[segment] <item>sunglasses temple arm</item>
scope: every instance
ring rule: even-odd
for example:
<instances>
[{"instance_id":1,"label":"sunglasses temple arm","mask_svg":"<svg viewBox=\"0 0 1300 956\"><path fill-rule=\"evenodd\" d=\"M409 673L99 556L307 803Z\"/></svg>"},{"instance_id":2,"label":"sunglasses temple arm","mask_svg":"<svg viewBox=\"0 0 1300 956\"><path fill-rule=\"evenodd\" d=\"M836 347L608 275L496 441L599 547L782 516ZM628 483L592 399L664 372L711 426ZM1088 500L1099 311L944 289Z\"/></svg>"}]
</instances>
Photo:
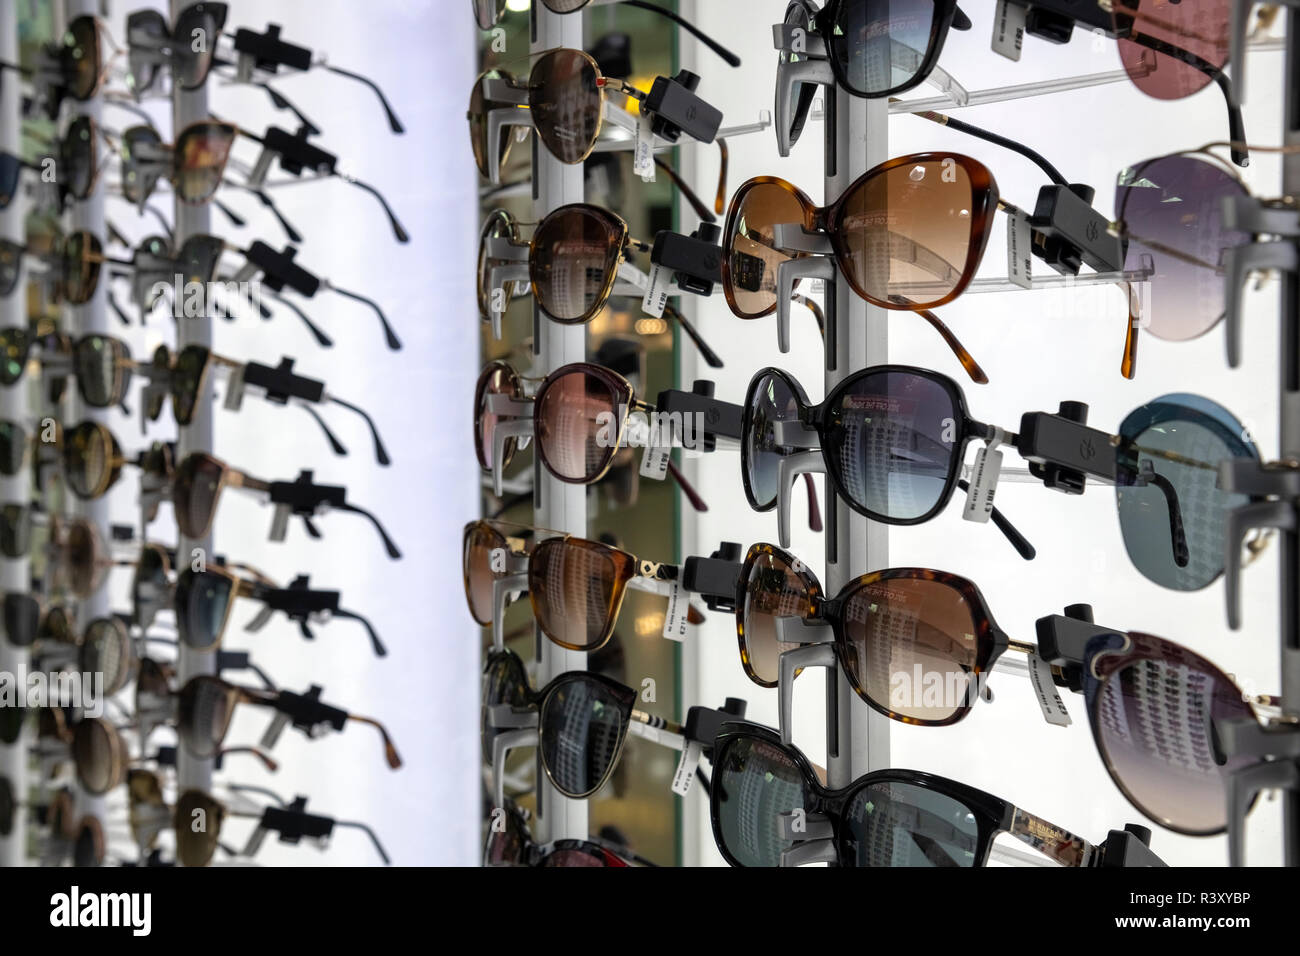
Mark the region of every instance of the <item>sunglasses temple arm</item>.
<instances>
[{"instance_id":1,"label":"sunglasses temple arm","mask_svg":"<svg viewBox=\"0 0 1300 956\"><path fill-rule=\"evenodd\" d=\"M822 532L824 527L815 482L811 472L805 472L803 476L807 492L808 501L809 523L810 530L816 533Z\"/></svg>"},{"instance_id":2,"label":"sunglasses temple arm","mask_svg":"<svg viewBox=\"0 0 1300 956\"><path fill-rule=\"evenodd\" d=\"M277 772L279 768L278 762L259 748L248 746L240 746L238 747L222 748L219 752L223 758L234 754L248 754L259 760L268 771Z\"/></svg>"},{"instance_id":3,"label":"sunglasses temple arm","mask_svg":"<svg viewBox=\"0 0 1300 956\"><path fill-rule=\"evenodd\" d=\"M714 368L723 368L723 363L719 356L711 349L691 323L686 319L682 313L670 304L665 304L664 314L678 322L682 329L691 339L708 365Z\"/></svg>"},{"instance_id":4,"label":"sunglasses temple arm","mask_svg":"<svg viewBox=\"0 0 1300 956\"><path fill-rule=\"evenodd\" d=\"M825 342L825 318L824 313L820 306L813 300L801 294L797 293L791 296L791 301L803 305L812 312L818 327L821 338Z\"/></svg>"},{"instance_id":5,"label":"sunglasses temple arm","mask_svg":"<svg viewBox=\"0 0 1300 956\"><path fill-rule=\"evenodd\" d=\"M233 225L243 228L248 222L241 216L234 212L234 210L226 204L214 198L213 203L227 218Z\"/></svg>"},{"instance_id":6,"label":"sunglasses temple arm","mask_svg":"<svg viewBox=\"0 0 1300 956\"><path fill-rule=\"evenodd\" d=\"M387 651L370 621L360 614L344 609L337 609L332 612L335 617L353 620L360 622L367 632L376 656L382 658L387 656Z\"/></svg>"},{"instance_id":7,"label":"sunglasses temple arm","mask_svg":"<svg viewBox=\"0 0 1300 956\"><path fill-rule=\"evenodd\" d=\"M358 179L351 177L340 177L349 183L371 194L378 200L389 220L397 241L404 244L409 242L409 235L398 219L384 196L374 187Z\"/></svg>"},{"instance_id":8,"label":"sunglasses temple arm","mask_svg":"<svg viewBox=\"0 0 1300 956\"><path fill-rule=\"evenodd\" d=\"M348 451L321 416L310 404L303 402L301 406L316 422L325 436L335 454L339 456L346 456Z\"/></svg>"},{"instance_id":9,"label":"sunglasses temple arm","mask_svg":"<svg viewBox=\"0 0 1300 956\"><path fill-rule=\"evenodd\" d=\"M689 203L700 220L707 222L716 222L716 217L713 213L670 165L657 155L654 159L655 165L664 171Z\"/></svg>"},{"instance_id":10,"label":"sunglasses temple arm","mask_svg":"<svg viewBox=\"0 0 1300 956\"><path fill-rule=\"evenodd\" d=\"M334 825L338 827L357 829L365 833L369 838L380 857L385 865L391 865L391 861L389 856L374 831L367 825L361 822L341 821L336 821Z\"/></svg>"},{"instance_id":11,"label":"sunglasses temple arm","mask_svg":"<svg viewBox=\"0 0 1300 956\"><path fill-rule=\"evenodd\" d=\"M379 434L376 426L370 415L360 407L335 396L330 396L330 401L359 415L364 419L372 435L377 462L382 466L388 466L391 462L388 452Z\"/></svg>"},{"instance_id":12,"label":"sunglasses temple arm","mask_svg":"<svg viewBox=\"0 0 1300 956\"><path fill-rule=\"evenodd\" d=\"M928 322L941 336L956 356L968 374L971 380L979 384L987 384L989 380L983 369L957 338L935 313L929 310L918 310L918 314ZM900 299L903 297L891 297L891 299Z\"/></svg>"},{"instance_id":13,"label":"sunglasses temple arm","mask_svg":"<svg viewBox=\"0 0 1300 956\"><path fill-rule=\"evenodd\" d=\"M288 238L295 243L299 243L303 241L300 233L294 227L282 214L269 195L261 189L228 179L223 179L223 183L248 192L255 196L264 207L268 209L278 222Z\"/></svg>"},{"instance_id":14,"label":"sunglasses temple arm","mask_svg":"<svg viewBox=\"0 0 1300 956\"><path fill-rule=\"evenodd\" d=\"M346 503L334 506L340 510L359 514L367 518L375 528L382 540L389 557L395 560L402 558L402 554L377 518L368 511L360 507Z\"/></svg>"},{"instance_id":15,"label":"sunglasses temple arm","mask_svg":"<svg viewBox=\"0 0 1300 956\"><path fill-rule=\"evenodd\" d=\"M377 314L383 328L387 345L390 350L396 351L402 349L402 343L395 333L380 306L373 300L354 292L329 284L329 289L342 296L367 305Z\"/></svg>"},{"instance_id":16,"label":"sunglasses temple arm","mask_svg":"<svg viewBox=\"0 0 1300 956\"><path fill-rule=\"evenodd\" d=\"M391 769L398 769L403 765L399 754L386 728L378 720L353 714L349 714L347 719L375 727L381 735L384 744L386 761Z\"/></svg>"},{"instance_id":17,"label":"sunglasses temple arm","mask_svg":"<svg viewBox=\"0 0 1300 956\"><path fill-rule=\"evenodd\" d=\"M1051 163L1033 149L1018 142L935 111L919 111L912 114L974 137L1002 147L1026 157L1046 173L1048 177L1057 185L1068 186L1069 182Z\"/></svg>"},{"instance_id":18,"label":"sunglasses temple arm","mask_svg":"<svg viewBox=\"0 0 1300 956\"><path fill-rule=\"evenodd\" d=\"M707 46L732 67L738 67L742 64L740 58L671 10L640 0L624 0L624 5L652 11L669 19L683 29L690 33Z\"/></svg>"},{"instance_id":19,"label":"sunglasses temple arm","mask_svg":"<svg viewBox=\"0 0 1300 956\"><path fill-rule=\"evenodd\" d=\"M265 294L274 299L295 314L302 320L319 344L323 347L328 348L333 346L333 340L310 319L302 309L285 297L277 293L267 290L263 290ZM266 310L265 314L269 319L270 313L264 304L259 302L259 309Z\"/></svg>"},{"instance_id":20,"label":"sunglasses temple arm","mask_svg":"<svg viewBox=\"0 0 1300 956\"><path fill-rule=\"evenodd\" d=\"M1012 822L1008 833L1064 866L1076 868L1092 864L1095 848L1089 842L1071 833L1017 807L1012 807Z\"/></svg>"},{"instance_id":21,"label":"sunglasses temple arm","mask_svg":"<svg viewBox=\"0 0 1300 956\"><path fill-rule=\"evenodd\" d=\"M322 130L308 118L290 101L266 82L253 80L251 84L264 90L276 108L290 112L306 130L309 135L319 135Z\"/></svg>"},{"instance_id":22,"label":"sunglasses temple arm","mask_svg":"<svg viewBox=\"0 0 1300 956\"><path fill-rule=\"evenodd\" d=\"M1036 556L1036 550L1033 546L995 506L992 510L992 521L1024 559L1031 560ZM958 479L957 486L964 492L969 492L969 483L964 479Z\"/></svg>"},{"instance_id":23,"label":"sunglasses temple arm","mask_svg":"<svg viewBox=\"0 0 1300 956\"><path fill-rule=\"evenodd\" d=\"M107 300L110 307L119 318L124 326L129 326L132 324L130 318L118 302L110 289L107 293Z\"/></svg>"},{"instance_id":24,"label":"sunglasses temple arm","mask_svg":"<svg viewBox=\"0 0 1300 956\"><path fill-rule=\"evenodd\" d=\"M322 68L328 71L361 83L369 87L377 96L387 116L392 132L400 134L405 133L405 128L398 118L382 90L375 82L360 74L327 64L324 64Z\"/></svg>"},{"instance_id":25,"label":"sunglasses temple arm","mask_svg":"<svg viewBox=\"0 0 1300 956\"><path fill-rule=\"evenodd\" d=\"M697 512L708 512L708 505L678 468L669 456L667 464L667 472L677 484L686 498Z\"/></svg>"},{"instance_id":26,"label":"sunglasses temple arm","mask_svg":"<svg viewBox=\"0 0 1300 956\"><path fill-rule=\"evenodd\" d=\"M255 785L231 783L226 785L226 789L236 793L251 793L266 797L279 806L286 806L288 802L281 796L271 789Z\"/></svg>"},{"instance_id":27,"label":"sunglasses temple arm","mask_svg":"<svg viewBox=\"0 0 1300 956\"><path fill-rule=\"evenodd\" d=\"M729 169L729 149L724 138L718 138L716 141L719 147L720 157L720 167L717 193L715 197L714 210L716 214L720 215L725 211L727 193L726 189L727 177Z\"/></svg>"}]
</instances>

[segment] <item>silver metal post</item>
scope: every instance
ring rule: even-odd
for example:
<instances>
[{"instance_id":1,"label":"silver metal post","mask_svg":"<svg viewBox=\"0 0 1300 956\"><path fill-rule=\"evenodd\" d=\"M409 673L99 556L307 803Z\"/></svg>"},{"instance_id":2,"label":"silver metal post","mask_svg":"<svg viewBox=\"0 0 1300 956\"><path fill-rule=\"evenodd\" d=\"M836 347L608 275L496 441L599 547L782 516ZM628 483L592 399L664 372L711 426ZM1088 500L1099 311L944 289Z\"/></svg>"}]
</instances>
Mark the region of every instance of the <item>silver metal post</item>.
<instances>
[{"instance_id":1,"label":"silver metal post","mask_svg":"<svg viewBox=\"0 0 1300 956\"><path fill-rule=\"evenodd\" d=\"M562 483L546 472L535 454L535 525L584 537L586 533L586 486ZM584 200L583 166L561 164L533 135L533 176L535 219L540 220L556 207ZM537 776L539 800L538 839L543 841L588 838L588 803L563 798L539 769ZM562 325L547 318L534 302L535 339L538 356L537 375L545 375L564 364L585 361L586 327ZM532 53L563 47L582 50L584 12L561 15L551 13L542 3L532 4ZM563 672L586 669L586 653L563 650L538 632L537 637L541 652L541 664L537 679L540 686Z\"/></svg>"}]
</instances>

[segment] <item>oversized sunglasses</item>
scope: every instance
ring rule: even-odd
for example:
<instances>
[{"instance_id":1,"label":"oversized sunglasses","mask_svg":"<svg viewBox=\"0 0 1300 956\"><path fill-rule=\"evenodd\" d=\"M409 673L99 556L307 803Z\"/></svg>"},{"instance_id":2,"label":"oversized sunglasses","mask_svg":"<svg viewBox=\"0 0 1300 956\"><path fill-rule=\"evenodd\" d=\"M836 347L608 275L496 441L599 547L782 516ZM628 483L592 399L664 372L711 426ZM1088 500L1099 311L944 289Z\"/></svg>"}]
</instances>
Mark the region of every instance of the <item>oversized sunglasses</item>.
<instances>
[{"instance_id":1,"label":"oversized sunglasses","mask_svg":"<svg viewBox=\"0 0 1300 956\"><path fill-rule=\"evenodd\" d=\"M782 743L775 731L751 723L725 722L715 740L710 805L713 830L718 849L732 867L772 867L819 860L843 867L983 867L994 853L994 838L1007 832L1062 866L1080 867L1092 865L1096 849L1091 843L996 796L934 774L893 768L869 773L836 790L826 786L802 751ZM791 825L799 819L809 823L802 831Z\"/></svg>"}]
</instances>

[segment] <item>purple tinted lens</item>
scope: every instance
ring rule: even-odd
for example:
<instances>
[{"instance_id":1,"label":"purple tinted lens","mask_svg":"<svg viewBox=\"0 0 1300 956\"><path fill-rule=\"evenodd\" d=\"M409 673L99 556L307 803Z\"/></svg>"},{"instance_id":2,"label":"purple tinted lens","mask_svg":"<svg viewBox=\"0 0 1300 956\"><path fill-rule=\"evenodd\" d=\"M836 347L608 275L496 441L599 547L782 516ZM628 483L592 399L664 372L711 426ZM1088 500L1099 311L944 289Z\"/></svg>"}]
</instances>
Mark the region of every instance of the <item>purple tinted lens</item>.
<instances>
[{"instance_id":1,"label":"purple tinted lens","mask_svg":"<svg viewBox=\"0 0 1300 956\"><path fill-rule=\"evenodd\" d=\"M952 393L938 380L914 372L894 371L865 374L837 394L827 406L823 448L829 470L836 475L849 503L883 521L908 522L927 518L942 504L955 477L956 454L960 447L963 425Z\"/></svg>"},{"instance_id":2,"label":"purple tinted lens","mask_svg":"<svg viewBox=\"0 0 1300 956\"><path fill-rule=\"evenodd\" d=\"M1162 339L1180 341L1198 337L1213 327L1224 315L1223 249L1248 241L1248 235L1224 228L1222 209L1226 197L1247 194L1243 186L1228 172L1207 161L1186 155L1162 157L1122 171L1117 180L1115 208L1127 236L1126 271L1143 273L1147 277L1138 281L1141 326Z\"/></svg>"},{"instance_id":3,"label":"purple tinted lens","mask_svg":"<svg viewBox=\"0 0 1300 956\"><path fill-rule=\"evenodd\" d=\"M605 857L595 850L563 849L554 852L545 857L542 863L543 867L561 867L565 868L580 867L591 867L602 868L610 865Z\"/></svg>"}]
</instances>

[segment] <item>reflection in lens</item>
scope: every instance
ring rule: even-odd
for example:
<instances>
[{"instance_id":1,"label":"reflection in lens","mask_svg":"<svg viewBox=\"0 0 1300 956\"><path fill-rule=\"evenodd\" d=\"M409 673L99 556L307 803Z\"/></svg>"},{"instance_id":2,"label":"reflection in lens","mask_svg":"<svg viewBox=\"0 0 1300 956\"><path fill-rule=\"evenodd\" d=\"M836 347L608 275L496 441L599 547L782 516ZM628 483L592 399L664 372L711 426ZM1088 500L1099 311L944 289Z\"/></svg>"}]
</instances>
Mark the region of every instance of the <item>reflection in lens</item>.
<instances>
[{"instance_id":1,"label":"reflection in lens","mask_svg":"<svg viewBox=\"0 0 1300 956\"><path fill-rule=\"evenodd\" d=\"M483 370L476 387L475 418L475 436L476 450L480 466L485 471L492 471L495 452L495 429L502 416L490 410L489 404L493 395L501 395L513 398L520 397L522 391L518 378L513 369L504 363L494 362ZM512 435L503 443L501 468L506 468L517 449L517 439Z\"/></svg>"},{"instance_id":2,"label":"reflection in lens","mask_svg":"<svg viewBox=\"0 0 1300 956\"><path fill-rule=\"evenodd\" d=\"M192 453L177 466L173 486L173 502L177 522L183 535L192 538L201 538L210 527L216 507L224 472L224 466L219 460L202 453Z\"/></svg>"},{"instance_id":3,"label":"reflection in lens","mask_svg":"<svg viewBox=\"0 0 1300 956\"><path fill-rule=\"evenodd\" d=\"M178 198L187 203L196 204L205 202L213 196L221 182L235 135L235 126L216 122L200 122L187 127L177 140L174 150L175 189Z\"/></svg>"},{"instance_id":4,"label":"reflection in lens","mask_svg":"<svg viewBox=\"0 0 1300 956\"><path fill-rule=\"evenodd\" d=\"M845 810L845 839L855 867L971 867L977 865L978 827L974 814L961 802L925 787L899 782L878 782L866 786L855 795Z\"/></svg>"},{"instance_id":5,"label":"reflection in lens","mask_svg":"<svg viewBox=\"0 0 1300 956\"><path fill-rule=\"evenodd\" d=\"M179 862L185 867L204 867L210 862L218 845L225 809L221 804L201 791L191 789L180 795L177 800L173 825L177 835L176 850Z\"/></svg>"},{"instance_id":6,"label":"reflection in lens","mask_svg":"<svg viewBox=\"0 0 1300 956\"><path fill-rule=\"evenodd\" d=\"M537 446L547 469L559 479L576 483L589 483L604 473L617 449L621 423L620 410L625 416L628 410L619 408L619 398L611 384L581 365L563 367L552 374L538 396L534 410Z\"/></svg>"},{"instance_id":7,"label":"reflection in lens","mask_svg":"<svg viewBox=\"0 0 1300 956\"><path fill-rule=\"evenodd\" d=\"M903 91L920 79L918 72L929 48L940 4L933 0L866 0L861 2L839 4L833 26L827 33L828 52L841 66L847 87L857 95L877 97Z\"/></svg>"},{"instance_id":8,"label":"reflection in lens","mask_svg":"<svg viewBox=\"0 0 1300 956\"><path fill-rule=\"evenodd\" d=\"M177 423L183 426L189 425L192 420L203 378L203 374L209 359L209 350L200 345L188 345L176 355L170 376L170 393L173 405L173 410Z\"/></svg>"},{"instance_id":9,"label":"reflection in lens","mask_svg":"<svg viewBox=\"0 0 1300 956\"><path fill-rule=\"evenodd\" d=\"M472 151L480 173L486 180L491 178L487 163L488 139L488 114L495 109L516 109L516 104L491 99L483 94L483 80L499 80L517 87L517 81L507 72L493 69L486 72L475 80L470 99L468 114ZM504 166L515 137L514 127L502 126L500 130L497 167L499 171Z\"/></svg>"},{"instance_id":10,"label":"reflection in lens","mask_svg":"<svg viewBox=\"0 0 1300 956\"><path fill-rule=\"evenodd\" d=\"M584 322L602 303L607 289L611 284L618 264L623 228L610 214L591 206L576 204L558 208L540 223L533 237L530 258L530 275L540 308L551 318L561 322Z\"/></svg>"},{"instance_id":11,"label":"reflection in lens","mask_svg":"<svg viewBox=\"0 0 1300 956\"><path fill-rule=\"evenodd\" d=\"M567 848L554 851L545 857L541 865L547 867L575 868L606 867L610 865L605 855L594 849L587 849Z\"/></svg>"},{"instance_id":12,"label":"reflection in lens","mask_svg":"<svg viewBox=\"0 0 1300 956\"><path fill-rule=\"evenodd\" d=\"M463 567L467 597L472 616L476 622L485 627L492 625L495 609L493 602L494 583L499 574L494 569L494 553L503 553L508 546L504 537L483 522L474 522L466 528L463 545Z\"/></svg>"},{"instance_id":13,"label":"reflection in lens","mask_svg":"<svg viewBox=\"0 0 1300 956\"><path fill-rule=\"evenodd\" d=\"M620 582L614 552L599 543L570 538L552 538L537 545L529 559L529 591L538 625L551 640L573 649L590 650L603 643L612 628Z\"/></svg>"},{"instance_id":14,"label":"reflection in lens","mask_svg":"<svg viewBox=\"0 0 1300 956\"><path fill-rule=\"evenodd\" d=\"M114 448L115 441L106 429L94 422L81 423L64 433L62 447L65 479L73 493L83 499L93 498L103 493L110 484L116 466Z\"/></svg>"},{"instance_id":15,"label":"reflection in lens","mask_svg":"<svg viewBox=\"0 0 1300 956\"><path fill-rule=\"evenodd\" d=\"M233 714L231 696L225 683L217 678L201 676L193 678L183 687L178 699L177 724L180 738L191 755L203 759L215 756L223 740Z\"/></svg>"},{"instance_id":16,"label":"reflection in lens","mask_svg":"<svg viewBox=\"0 0 1300 956\"><path fill-rule=\"evenodd\" d=\"M491 767L493 760L493 740L504 731L492 728L489 718L490 709L497 706L509 705L515 708L523 708L529 705L529 690L526 676L520 659L511 651L492 651L485 667L482 688L481 741L483 763Z\"/></svg>"},{"instance_id":17,"label":"reflection in lens","mask_svg":"<svg viewBox=\"0 0 1300 956\"><path fill-rule=\"evenodd\" d=\"M797 451L796 447L777 444L774 426L778 423L798 422L800 404L794 390L783 375L768 372L751 383L743 428L742 465L751 505L758 510L768 510L776 504L780 490L779 465L782 458Z\"/></svg>"},{"instance_id":18,"label":"reflection in lens","mask_svg":"<svg viewBox=\"0 0 1300 956\"><path fill-rule=\"evenodd\" d=\"M80 721L74 730L72 750L78 781L92 795L102 795L122 783L123 765L123 746L115 728L102 718L87 718Z\"/></svg>"},{"instance_id":19,"label":"reflection in lens","mask_svg":"<svg viewBox=\"0 0 1300 956\"><path fill-rule=\"evenodd\" d=\"M180 571L177 577L175 600L175 609L179 638L186 646L198 650L210 650L219 643L233 598L234 586L230 578L211 570L195 572L188 568Z\"/></svg>"},{"instance_id":20,"label":"reflection in lens","mask_svg":"<svg viewBox=\"0 0 1300 956\"><path fill-rule=\"evenodd\" d=\"M90 193L96 170L96 133L93 119L83 115L75 118L70 124L60 144L60 153L63 163L61 183L74 198L86 199Z\"/></svg>"},{"instance_id":21,"label":"reflection in lens","mask_svg":"<svg viewBox=\"0 0 1300 956\"><path fill-rule=\"evenodd\" d=\"M95 408L106 408L119 403L122 399L121 391L125 377L119 365L130 358L121 342L103 335L91 334L82 337L75 345L73 357L74 369L81 395L86 404Z\"/></svg>"},{"instance_id":22,"label":"reflection in lens","mask_svg":"<svg viewBox=\"0 0 1300 956\"><path fill-rule=\"evenodd\" d=\"M601 124L602 100L597 71L593 62L579 51L560 49L546 54L537 60L530 73L529 90L529 106L534 125L539 137L553 156L563 163L574 164L581 162L594 146Z\"/></svg>"},{"instance_id":23,"label":"reflection in lens","mask_svg":"<svg viewBox=\"0 0 1300 956\"><path fill-rule=\"evenodd\" d=\"M1229 412L1207 399L1187 394L1171 394L1157 399L1129 413L1118 430L1121 443L1117 451L1116 499L1122 536L1131 561L1146 578L1165 587L1185 591L1198 590L1214 580L1224 570L1226 515L1249 500L1246 495L1222 490L1218 476L1219 463L1226 459L1259 457L1244 428ZM1184 552L1173 528L1180 528L1186 547Z\"/></svg>"},{"instance_id":24,"label":"reflection in lens","mask_svg":"<svg viewBox=\"0 0 1300 956\"><path fill-rule=\"evenodd\" d=\"M723 248L723 277L733 311L742 318L754 318L769 313L775 308L779 264L794 257L775 248L774 227L781 224L801 226L805 223L805 209L798 196L781 186L768 183L758 183L741 189L733 199L728 216Z\"/></svg>"},{"instance_id":25,"label":"reflection in lens","mask_svg":"<svg viewBox=\"0 0 1300 956\"><path fill-rule=\"evenodd\" d=\"M1224 201L1247 194L1245 187L1226 170L1191 156L1166 156L1121 171L1117 181L1115 207L1127 238L1125 270L1145 276L1137 284L1141 296L1140 327L1165 340L1180 341L1200 336L1219 323L1225 313L1224 250L1250 240L1247 234L1227 229L1223 221Z\"/></svg>"},{"instance_id":26,"label":"reflection in lens","mask_svg":"<svg viewBox=\"0 0 1300 956\"><path fill-rule=\"evenodd\" d=\"M739 737L727 742L716 763L712 797L719 843L736 865L748 867L775 867L780 865L782 852L795 842L782 836L781 815L806 808L809 795L804 775L788 754L775 745L750 737Z\"/></svg>"},{"instance_id":27,"label":"reflection in lens","mask_svg":"<svg viewBox=\"0 0 1300 956\"><path fill-rule=\"evenodd\" d=\"M539 718L539 743L543 763L554 784L564 795L577 799L588 797L604 782L621 750L627 731L627 713L632 701L620 702L612 688L584 674L576 674L558 680L543 705Z\"/></svg>"},{"instance_id":28,"label":"reflection in lens","mask_svg":"<svg viewBox=\"0 0 1300 956\"><path fill-rule=\"evenodd\" d=\"M747 557L746 564L748 568L742 612L741 631L746 665L751 675L765 686L776 686L779 679L779 659L783 652L795 649L798 644L779 641L776 622L783 618L798 633L801 619L811 614L811 596L807 586L789 565L784 557L755 545Z\"/></svg>"},{"instance_id":29,"label":"reflection in lens","mask_svg":"<svg viewBox=\"0 0 1300 956\"><path fill-rule=\"evenodd\" d=\"M844 390L836 392L826 411L827 422L822 446L829 470L836 475L850 503L878 518L897 522L918 521L938 510L956 473L961 421L953 397L941 382L913 372L880 372L859 376Z\"/></svg>"}]
</instances>

